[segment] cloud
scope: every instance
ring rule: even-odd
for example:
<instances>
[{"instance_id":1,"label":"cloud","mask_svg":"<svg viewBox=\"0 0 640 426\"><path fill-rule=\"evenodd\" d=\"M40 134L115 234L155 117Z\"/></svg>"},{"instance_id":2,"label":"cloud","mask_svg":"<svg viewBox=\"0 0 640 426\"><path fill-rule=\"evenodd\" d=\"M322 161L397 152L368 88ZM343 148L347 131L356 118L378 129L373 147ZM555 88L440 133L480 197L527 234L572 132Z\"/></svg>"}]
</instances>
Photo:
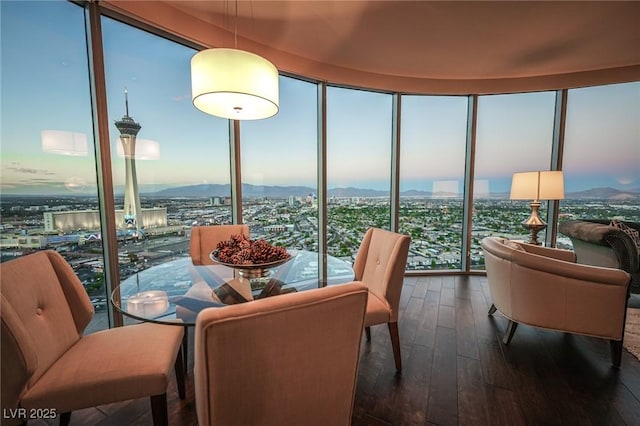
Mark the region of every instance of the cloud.
<instances>
[{"instance_id":1,"label":"cloud","mask_svg":"<svg viewBox=\"0 0 640 426\"><path fill-rule=\"evenodd\" d=\"M177 96L172 97L173 102L174 101L179 102L186 100L190 100L191 99L191 95L179 95Z\"/></svg>"},{"instance_id":2,"label":"cloud","mask_svg":"<svg viewBox=\"0 0 640 426\"><path fill-rule=\"evenodd\" d=\"M15 172L21 174L39 175L43 175L48 176L55 175L55 173L44 169L39 169L24 167L19 167L19 163L12 163L12 166L7 167L7 169Z\"/></svg>"}]
</instances>

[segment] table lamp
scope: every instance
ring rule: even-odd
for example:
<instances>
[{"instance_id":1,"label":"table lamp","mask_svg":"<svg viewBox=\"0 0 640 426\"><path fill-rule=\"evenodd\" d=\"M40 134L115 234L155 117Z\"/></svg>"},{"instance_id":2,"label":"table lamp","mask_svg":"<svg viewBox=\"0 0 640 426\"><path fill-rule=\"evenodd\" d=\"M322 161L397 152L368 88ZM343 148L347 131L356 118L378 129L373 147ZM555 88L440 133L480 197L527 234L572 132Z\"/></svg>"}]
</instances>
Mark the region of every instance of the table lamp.
<instances>
[{"instance_id":1,"label":"table lamp","mask_svg":"<svg viewBox=\"0 0 640 426\"><path fill-rule=\"evenodd\" d=\"M535 171L533 172L522 172L513 174L510 195L510 199L515 200L534 200L530 202L531 210L531 214L529 218L522 222L522 225L530 231L531 237L528 243L538 245L540 244L537 238L538 232L546 228L547 224L539 217L540 200L557 200L564 199L563 171Z\"/></svg>"}]
</instances>

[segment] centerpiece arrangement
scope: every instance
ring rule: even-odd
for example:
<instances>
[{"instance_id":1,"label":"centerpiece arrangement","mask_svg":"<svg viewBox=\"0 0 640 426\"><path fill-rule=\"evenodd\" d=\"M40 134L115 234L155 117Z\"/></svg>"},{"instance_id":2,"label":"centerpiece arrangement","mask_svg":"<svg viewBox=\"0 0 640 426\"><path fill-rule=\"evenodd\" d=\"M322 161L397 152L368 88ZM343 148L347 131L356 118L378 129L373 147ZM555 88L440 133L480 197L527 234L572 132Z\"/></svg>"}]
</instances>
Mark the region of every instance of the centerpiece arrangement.
<instances>
[{"instance_id":1,"label":"centerpiece arrangement","mask_svg":"<svg viewBox=\"0 0 640 426\"><path fill-rule=\"evenodd\" d=\"M272 245L263 239L252 240L244 235L233 235L229 240L221 241L210 255L211 259L216 262L232 268L236 269L241 276L248 278L254 278L269 276L269 269L283 264L292 259L291 255L284 247Z\"/></svg>"}]
</instances>

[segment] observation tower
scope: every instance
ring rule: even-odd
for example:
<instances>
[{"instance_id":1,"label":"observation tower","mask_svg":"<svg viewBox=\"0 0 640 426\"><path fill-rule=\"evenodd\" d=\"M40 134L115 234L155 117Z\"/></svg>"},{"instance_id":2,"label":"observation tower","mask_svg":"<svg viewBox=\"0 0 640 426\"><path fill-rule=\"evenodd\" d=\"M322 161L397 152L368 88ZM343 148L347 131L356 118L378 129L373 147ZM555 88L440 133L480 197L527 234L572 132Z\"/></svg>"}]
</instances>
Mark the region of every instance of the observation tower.
<instances>
[{"instance_id":1,"label":"observation tower","mask_svg":"<svg viewBox=\"0 0 640 426\"><path fill-rule=\"evenodd\" d=\"M142 226L142 213L139 195L135 159L135 148L137 135L141 128L141 125L133 120L129 115L128 102L128 93L125 87L125 114L121 120L115 122L115 125L119 131L125 159L125 181L124 204L123 208L124 212L124 218L123 223L117 225L123 228L134 229L139 236Z\"/></svg>"}]
</instances>

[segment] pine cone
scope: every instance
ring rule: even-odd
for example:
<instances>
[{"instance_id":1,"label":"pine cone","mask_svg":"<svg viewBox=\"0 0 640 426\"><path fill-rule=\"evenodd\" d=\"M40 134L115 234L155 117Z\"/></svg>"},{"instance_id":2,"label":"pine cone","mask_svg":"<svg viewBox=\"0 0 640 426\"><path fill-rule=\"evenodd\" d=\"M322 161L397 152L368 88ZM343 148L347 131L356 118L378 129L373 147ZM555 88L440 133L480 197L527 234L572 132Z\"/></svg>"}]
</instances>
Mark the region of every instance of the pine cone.
<instances>
[{"instance_id":1,"label":"pine cone","mask_svg":"<svg viewBox=\"0 0 640 426\"><path fill-rule=\"evenodd\" d=\"M247 265L269 263L281 260L286 259L290 256L284 247L276 246L269 244L265 239L251 240L243 235L232 235L230 239L225 241L220 242L217 246L217 257L221 262L238 265Z\"/></svg>"}]
</instances>

